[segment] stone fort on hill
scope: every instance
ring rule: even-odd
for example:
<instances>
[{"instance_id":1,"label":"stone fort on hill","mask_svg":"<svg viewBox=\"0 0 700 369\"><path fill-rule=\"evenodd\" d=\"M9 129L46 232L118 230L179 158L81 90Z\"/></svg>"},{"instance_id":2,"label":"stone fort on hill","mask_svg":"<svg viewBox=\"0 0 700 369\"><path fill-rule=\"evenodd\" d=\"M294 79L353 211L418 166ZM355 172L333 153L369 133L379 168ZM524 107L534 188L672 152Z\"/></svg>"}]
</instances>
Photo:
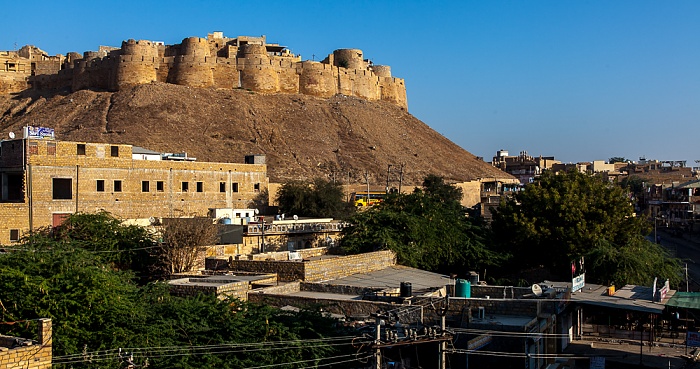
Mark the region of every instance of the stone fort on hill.
<instances>
[{"instance_id":1,"label":"stone fort on hill","mask_svg":"<svg viewBox=\"0 0 700 369\"><path fill-rule=\"evenodd\" d=\"M213 32L205 38L190 37L175 45L166 45L161 42L127 40L119 48L100 46L98 51L51 56L35 46L25 46L17 51L0 51L0 94L13 94L28 90L44 92L73 91L84 89L99 89L115 91L127 86L160 82L196 87L210 87L228 89L240 88L263 93L298 93L325 98L340 94L357 97L372 101L386 101L407 109L405 80L392 77L390 66L376 65L364 58L361 49L337 49L321 62L303 60L283 46L267 43L265 36L258 37L240 36L236 38L225 37L222 32Z\"/></svg>"}]
</instances>

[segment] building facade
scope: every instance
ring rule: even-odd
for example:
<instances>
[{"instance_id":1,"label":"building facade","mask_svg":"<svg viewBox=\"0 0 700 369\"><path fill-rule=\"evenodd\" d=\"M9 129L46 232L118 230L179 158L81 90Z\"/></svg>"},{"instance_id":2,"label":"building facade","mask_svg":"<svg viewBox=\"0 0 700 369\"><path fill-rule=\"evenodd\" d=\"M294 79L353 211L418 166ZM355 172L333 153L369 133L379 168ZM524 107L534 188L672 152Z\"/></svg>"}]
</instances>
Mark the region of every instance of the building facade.
<instances>
[{"instance_id":1,"label":"building facade","mask_svg":"<svg viewBox=\"0 0 700 369\"><path fill-rule=\"evenodd\" d=\"M252 200L267 188L268 181L266 164L256 164L201 162L185 160L186 156L162 155L171 160L143 160L143 155L133 155L134 148L130 145L57 141L50 139L24 138L0 142L0 245L15 241L28 232L42 227L58 225L67 215L78 212L108 211L118 218L146 218L206 216L210 208L246 208Z\"/></svg>"}]
</instances>

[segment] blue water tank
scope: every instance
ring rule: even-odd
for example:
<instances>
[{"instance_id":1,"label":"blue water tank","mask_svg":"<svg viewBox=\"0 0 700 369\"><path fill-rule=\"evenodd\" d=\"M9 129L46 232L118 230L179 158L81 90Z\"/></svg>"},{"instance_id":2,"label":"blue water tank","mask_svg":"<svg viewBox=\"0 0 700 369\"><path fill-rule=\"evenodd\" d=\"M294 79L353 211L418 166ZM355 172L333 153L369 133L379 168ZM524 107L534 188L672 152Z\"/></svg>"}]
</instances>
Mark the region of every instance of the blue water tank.
<instances>
[{"instance_id":1,"label":"blue water tank","mask_svg":"<svg viewBox=\"0 0 700 369\"><path fill-rule=\"evenodd\" d=\"M471 296L471 285L470 281L462 279L458 279L456 280L455 289L455 297L470 298Z\"/></svg>"},{"instance_id":2,"label":"blue water tank","mask_svg":"<svg viewBox=\"0 0 700 369\"><path fill-rule=\"evenodd\" d=\"M226 217L222 218L220 220L221 225L222 224L228 225L232 224L232 220L230 218Z\"/></svg>"}]
</instances>

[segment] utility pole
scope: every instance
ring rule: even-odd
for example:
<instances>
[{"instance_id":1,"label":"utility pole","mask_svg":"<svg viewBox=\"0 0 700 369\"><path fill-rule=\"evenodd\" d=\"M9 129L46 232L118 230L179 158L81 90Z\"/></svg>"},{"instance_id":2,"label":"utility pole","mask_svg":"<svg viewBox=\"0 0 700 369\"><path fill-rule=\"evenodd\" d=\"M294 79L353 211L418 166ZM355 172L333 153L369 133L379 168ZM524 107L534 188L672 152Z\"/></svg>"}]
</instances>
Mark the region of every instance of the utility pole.
<instances>
[{"instance_id":1,"label":"utility pole","mask_svg":"<svg viewBox=\"0 0 700 369\"><path fill-rule=\"evenodd\" d=\"M398 192L401 193L402 184L404 169L405 163L401 163L400 167L399 184Z\"/></svg>"},{"instance_id":2,"label":"utility pole","mask_svg":"<svg viewBox=\"0 0 700 369\"><path fill-rule=\"evenodd\" d=\"M389 185L390 181L390 171L392 167L391 163L390 165L389 163L387 167L386 185L386 191L384 191L388 194L390 189Z\"/></svg>"},{"instance_id":3,"label":"utility pole","mask_svg":"<svg viewBox=\"0 0 700 369\"><path fill-rule=\"evenodd\" d=\"M686 292L689 292L689 286L688 271L688 267L686 262L685 266L685 270L686 288Z\"/></svg>"},{"instance_id":4,"label":"utility pole","mask_svg":"<svg viewBox=\"0 0 700 369\"><path fill-rule=\"evenodd\" d=\"M442 369L446 369L446 341L442 340L439 344L439 368ZM445 335L446 323L446 319L445 315L441 315L441 336L444 337Z\"/></svg>"},{"instance_id":5,"label":"utility pole","mask_svg":"<svg viewBox=\"0 0 700 369\"><path fill-rule=\"evenodd\" d=\"M441 329L440 336L444 338L445 334L446 324L446 315L448 311L449 307L449 295L445 295L445 305L443 308L436 310L436 314L441 317ZM446 341L442 340L439 344L439 369L446 369Z\"/></svg>"},{"instance_id":6,"label":"utility pole","mask_svg":"<svg viewBox=\"0 0 700 369\"><path fill-rule=\"evenodd\" d=\"M366 202L368 206L370 203L370 191L369 178L369 174L368 170L365 170L364 176L365 178L367 189L367 197Z\"/></svg>"},{"instance_id":7,"label":"utility pole","mask_svg":"<svg viewBox=\"0 0 700 369\"><path fill-rule=\"evenodd\" d=\"M375 369L381 369L381 361L382 363L381 356L380 342L381 336L381 317L378 313L375 319L376 327L375 343L377 347L376 346L375 359Z\"/></svg>"}]
</instances>

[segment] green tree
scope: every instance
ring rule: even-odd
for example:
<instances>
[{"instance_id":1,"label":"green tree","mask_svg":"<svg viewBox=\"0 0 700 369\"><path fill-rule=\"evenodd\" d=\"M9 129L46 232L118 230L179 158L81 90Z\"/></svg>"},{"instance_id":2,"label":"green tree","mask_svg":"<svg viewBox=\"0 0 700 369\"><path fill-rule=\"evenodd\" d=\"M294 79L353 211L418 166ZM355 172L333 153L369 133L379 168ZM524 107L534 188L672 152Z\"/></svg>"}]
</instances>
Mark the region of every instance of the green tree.
<instances>
[{"instance_id":1,"label":"green tree","mask_svg":"<svg viewBox=\"0 0 700 369\"><path fill-rule=\"evenodd\" d=\"M608 163L610 164L619 163L625 163L629 162L629 160L623 157L612 157L608 159Z\"/></svg>"},{"instance_id":2,"label":"green tree","mask_svg":"<svg viewBox=\"0 0 700 369\"><path fill-rule=\"evenodd\" d=\"M673 268L679 264L659 248L644 239L650 229L644 220L636 217L625 191L595 176L590 176L574 171L561 174L545 173L534 183L504 202L494 211L492 226L495 242L502 252L510 254L513 262L509 267L513 270L542 266L561 278L570 279L570 263L585 256L587 269L587 279L602 283L615 283L619 285L629 283L648 284L653 276L677 280L679 271Z\"/></svg>"},{"instance_id":3,"label":"green tree","mask_svg":"<svg viewBox=\"0 0 700 369\"><path fill-rule=\"evenodd\" d=\"M432 271L462 273L471 268L479 268L486 265L494 265L498 260L497 255L491 252L486 245L488 239L485 227L477 220L467 217L465 208L460 205L461 193L453 186L445 184L441 178L430 177L425 181L426 187L411 194L391 194L381 203L357 214L349 220L354 225L345 229L341 243L342 248L349 253L359 253L387 249L394 251L400 264Z\"/></svg>"},{"instance_id":4,"label":"green tree","mask_svg":"<svg viewBox=\"0 0 700 369\"><path fill-rule=\"evenodd\" d=\"M288 214L294 214L302 216L317 217L330 217L342 219L346 218L354 212L354 207L345 200L345 195L343 191L342 185L320 178L313 180L311 184L300 181L293 181L285 182L280 188L277 195L276 200L281 211Z\"/></svg>"},{"instance_id":5,"label":"green tree","mask_svg":"<svg viewBox=\"0 0 700 369\"><path fill-rule=\"evenodd\" d=\"M109 263L115 268L122 270L130 270L138 274L142 278L147 279L154 261L151 255L156 244L152 234L145 228L134 225L127 225L109 213L103 211L95 213L78 213L72 214L59 226L55 228L48 227L39 230L30 236L26 242L30 244L41 243L45 244L52 241L67 243L74 247L95 253L101 260Z\"/></svg>"},{"instance_id":6,"label":"green tree","mask_svg":"<svg viewBox=\"0 0 700 369\"><path fill-rule=\"evenodd\" d=\"M235 368L268 365L311 359L323 363L321 358L354 351L349 338L344 346L329 346L325 339L345 332L336 328L335 320L321 315L318 311L287 312L234 300L220 300L213 296L202 296L187 298L171 296L163 283L136 284L132 271L115 268L116 253L129 253L132 249L109 246L91 245L90 231L105 238L120 237L115 245L124 245L132 243L131 233L122 231L110 218L100 214L96 218L106 221L94 222L95 218L85 216L53 234L47 231L28 238L0 255L0 320L9 322L48 317L53 320L53 350L56 368L124 368L124 363L116 356L120 347L135 354L134 358L141 366L148 357L150 368ZM21 324L2 324L0 333L31 338L36 328Z\"/></svg>"},{"instance_id":7,"label":"green tree","mask_svg":"<svg viewBox=\"0 0 700 369\"><path fill-rule=\"evenodd\" d=\"M65 240L20 245L21 248L0 256L0 316L4 322L47 317L53 319L53 355L78 354L85 348L90 351L139 344L133 340L138 336L131 327L144 324L146 317L145 306L139 303L139 287L132 282L134 276L131 272L114 270L94 253L75 246ZM5 334L22 335L24 329L20 326L10 326Z\"/></svg>"}]
</instances>

